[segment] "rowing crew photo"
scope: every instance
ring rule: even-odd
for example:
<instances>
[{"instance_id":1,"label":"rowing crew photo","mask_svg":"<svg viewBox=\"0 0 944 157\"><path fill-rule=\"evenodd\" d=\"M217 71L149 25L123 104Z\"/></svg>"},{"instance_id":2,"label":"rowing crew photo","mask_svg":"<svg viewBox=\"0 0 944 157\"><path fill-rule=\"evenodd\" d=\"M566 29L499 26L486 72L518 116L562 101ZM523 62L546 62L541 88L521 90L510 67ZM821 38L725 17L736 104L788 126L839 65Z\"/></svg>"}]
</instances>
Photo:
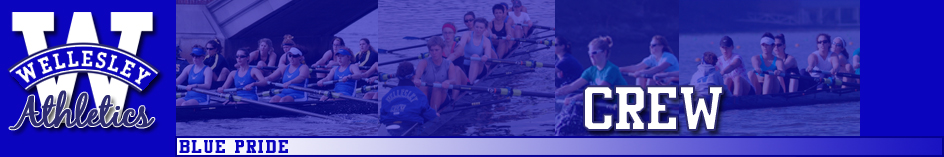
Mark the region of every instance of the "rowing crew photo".
<instances>
[{"instance_id":1,"label":"rowing crew photo","mask_svg":"<svg viewBox=\"0 0 944 157\"><path fill-rule=\"evenodd\" d=\"M177 136L209 135L216 136L249 135L287 136L371 136L376 134L379 102L377 92L380 87L382 73L377 70L379 58L375 45L377 40L377 1L361 0L357 1L299 1L252 3L235 1L219 5L178 5L177 90ZM241 13L216 12L220 9L244 9ZM315 8L332 10L333 16L324 15ZM325 6L348 6L342 8ZM270 5L279 7L267 9Z\"/></svg>"},{"instance_id":2,"label":"rowing crew photo","mask_svg":"<svg viewBox=\"0 0 944 157\"><path fill-rule=\"evenodd\" d=\"M382 104L380 122L385 126L379 134L395 136L552 136L553 105L552 78L553 56L548 50L552 47L556 29L554 25L555 11L554 0L521 1L515 0L436 1L430 2L381 0L380 5L385 17L381 19L381 40L387 45L400 48L379 50L381 55L380 71L392 71L390 80L382 84L393 88L380 91ZM428 3L438 4L429 7Z\"/></svg>"}]
</instances>

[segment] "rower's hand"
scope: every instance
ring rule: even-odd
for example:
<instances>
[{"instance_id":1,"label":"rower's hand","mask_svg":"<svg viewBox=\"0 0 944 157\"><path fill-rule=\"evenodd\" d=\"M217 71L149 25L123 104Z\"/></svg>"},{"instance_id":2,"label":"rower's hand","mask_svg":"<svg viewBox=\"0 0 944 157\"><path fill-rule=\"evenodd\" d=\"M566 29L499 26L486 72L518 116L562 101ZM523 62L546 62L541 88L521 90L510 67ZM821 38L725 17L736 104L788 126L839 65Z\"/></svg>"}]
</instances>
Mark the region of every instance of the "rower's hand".
<instances>
[{"instance_id":1,"label":"rower's hand","mask_svg":"<svg viewBox=\"0 0 944 157\"><path fill-rule=\"evenodd\" d=\"M253 84L249 84L247 85L242 89L246 91L251 91L254 85Z\"/></svg>"},{"instance_id":2,"label":"rower's hand","mask_svg":"<svg viewBox=\"0 0 944 157\"><path fill-rule=\"evenodd\" d=\"M351 77L349 76L344 76L346 77L342 77L340 80L340 82L344 82L349 81L347 80Z\"/></svg>"},{"instance_id":3,"label":"rower's hand","mask_svg":"<svg viewBox=\"0 0 944 157\"><path fill-rule=\"evenodd\" d=\"M374 77L372 77L368 78L368 83L372 83L378 80L380 78L376 76Z\"/></svg>"},{"instance_id":4,"label":"rower's hand","mask_svg":"<svg viewBox=\"0 0 944 157\"><path fill-rule=\"evenodd\" d=\"M323 84L324 81L321 80L317 82L317 86L322 87L324 86L324 82Z\"/></svg>"},{"instance_id":5,"label":"rower's hand","mask_svg":"<svg viewBox=\"0 0 944 157\"><path fill-rule=\"evenodd\" d=\"M191 91L195 86L196 85L188 85L186 88L187 91Z\"/></svg>"},{"instance_id":6,"label":"rower's hand","mask_svg":"<svg viewBox=\"0 0 944 157\"><path fill-rule=\"evenodd\" d=\"M323 95L319 100L320 101L326 101L328 99L327 95Z\"/></svg>"},{"instance_id":7,"label":"rower's hand","mask_svg":"<svg viewBox=\"0 0 944 157\"><path fill-rule=\"evenodd\" d=\"M564 104L565 106L567 105L571 105L571 102L574 100L570 97L566 97L564 100Z\"/></svg>"},{"instance_id":8,"label":"rower's hand","mask_svg":"<svg viewBox=\"0 0 944 157\"><path fill-rule=\"evenodd\" d=\"M644 74L640 72L642 71L636 71L638 72L634 72L632 75L635 77L642 77L643 75Z\"/></svg>"},{"instance_id":9,"label":"rower's hand","mask_svg":"<svg viewBox=\"0 0 944 157\"><path fill-rule=\"evenodd\" d=\"M414 84L414 85L419 86L421 85L421 81L418 79L414 79L412 80Z\"/></svg>"},{"instance_id":10,"label":"rower's hand","mask_svg":"<svg viewBox=\"0 0 944 157\"><path fill-rule=\"evenodd\" d=\"M217 89L217 92L220 93L224 93L224 89L221 87Z\"/></svg>"},{"instance_id":11,"label":"rower's hand","mask_svg":"<svg viewBox=\"0 0 944 157\"><path fill-rule=\"evenodd\" d=\"M290 84L286 83L283 83L283 88L287 88L291 85Z\"/></svg>"},{"instance_id":12,"label":"rower's hand","mask_svg":"<svg viewBox=\"0 0 944 157\"><path fill-rule=\"evenodd\" d=\"M773 73L774 75L778 76L783 72L780 70L775 70Z\"/></svg>"},{"instance_id":13,"label":"rower's hand","mask_svg":"<svg viewBox=\"0 0 944 157\"><path fill-rule=\"evenodd\" d=\"M449 88L451 84L450 81L445 81L441 83L443 87L441 88L447 89Z\"/></svg>"}]
</instances>

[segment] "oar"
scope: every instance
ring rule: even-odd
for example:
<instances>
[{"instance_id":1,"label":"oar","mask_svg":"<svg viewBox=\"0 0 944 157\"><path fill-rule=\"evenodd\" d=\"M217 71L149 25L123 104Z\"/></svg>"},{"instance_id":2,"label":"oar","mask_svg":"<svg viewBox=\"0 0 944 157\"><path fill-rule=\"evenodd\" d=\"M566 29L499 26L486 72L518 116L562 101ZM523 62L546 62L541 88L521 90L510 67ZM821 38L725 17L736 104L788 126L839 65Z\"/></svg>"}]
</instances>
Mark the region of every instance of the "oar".
<instances>
[{"instance_id":1,"label":"oar","mask_svg":"<svg viewBox=\"0 0 944 157\"><path fill-rule=\"evenodd\" d=\"M224 98L232 101L241 102L246 102L258 105L287 111L317 117L337 121L344 121L343 119L322 115L292 108L282 106L264 102L254 100L250 99L246 99L232 94L223 94L209 91L202 89L194 88L190 91L193 91L209 95L212 95ZM186 86L181 85L177 85L177 89L186 89Z\"/></svg>"},{"instance_id":2,"label":"oar","mask_svg":"<svg viewBox=\"0 0 944 157\"><path fill-rule=\"evenodd\" d=\"M784 77L799 79L805 79L812 80L823 83L830 86L839 86L841 85L853 87L859 87L859 84L850 82L842 82L841 79L833 77L822 77L820 78L808 76L798 75L790 75L786 73L780 73L779 76ZM773 75L775 75L771 72L767 71L763 71L764 74Z\"/></svg>"},{"instance_id":3,"label":"oar","mask_svg":"<svg viewBox=\"0 0 944 157\"><path fill-rule=\"evenodd\" d=\"M532 69L528 69L528 70L517 71L513 72L497 73L494 73L488 76L491 77L488 79L494 78L506 76L510 75L514 75L524 73L534 72L536 70Z\"/></svg>"},{"instance_id":4,"label":"oar","mask_svg":"<svg viewBox=\"0 0 944 157\"><path fill-rule=\"evenodd\" d=\"M404 37L403 39L410 40L425 40L429 38L430 37L420 38L422 37L418 37L406 36L408 37ZM461 39L461 37L459 36L455 36L453 40L456 41L460 41Z\"/></svg>"},{"instance_id":5,"label":"oar","mask_svg":"<svg viewBox=\"0 0 944 157\"><path fill-rule=\"evenodd\" d=\"M539 68L537 67L544 68L553 68L556 66L552 64L546 64L544 63L531 60L525 61L516 61L501 59L485 59L478 57L470 57L470 58L466 60L475 61L483 61L487 62L504 64L521 65L532 68Z\"/></svg>"},{"instance_id":6,"label":"oar","mask_svg":"<svg viewBox=\"0 0 944 157\"><path fill-rule=\"evenodd\" d=\"M856 78L860 78L860 75L855 74L851 73L836 73L836 75L841 77ZM832 74L829 72L825 72L817 70L812 70L812 72L824 74Z\"/></svg>"},{"instance_id":7,"label":"oar","mask_svg":"<svg viewBox=\"0 0 944 157\"><path fill-rule=\"evenodd\" d=\"M295 86L286 86L289 88L302 91L314 93L324 95L328 95L335 98L341 98L358 101L375 104L378 104L379 102L375 100L369 100L341 94L342 93L337 93L329 91L318 90L307 88ZM271 82L267 82L271 85L279 86L280 87L284 85L281 83Z\"/></svg>"},{"instance_id":8,"label":"oar","mask_svg":"<svg viewBox=\"0 0 944 157\"><path fill-rule=\"evenodd\" d=\"M377 90L379 86L377 85L374 85L370 86L365 86L361 88L356 88L354 92L355 93L365 93L370 92L374 90Z\"/></svg>"},{"instance_id":9,"label":"oar","mask_svg":"<svg viewBox=\"0 0 944 157\"><path fill-rule=\"evenodd\" d=\"M477 102L469 103L469 105L455 105L458 106L464 106L466 107L456 108L455 108L452 110L440 112L440 114L444 114L449 113L456 112L469 109L477 108L485 106L489 106L493 104L503 103L508 102L510 102L510 99L509 99L505 98L507 99L495 100L483 102Z\"/></svg>"},{"instance_id":10,"label":"oar","mask_svg":"<svg viewBox=\"0 0 944 157\"><path fill-rule=\"evenodd\" d=\"M425 40L431 37L436 36L440 36L443 34L434 34L436 35L432 35L423 37L419 37L407 36L402 39L411 40ZM465 29L461 29L456 31L456 33L467 31L470 30L467 28Z\"/></svg>"},{"instance_id":11,"label":"oar","mask_svg":"<svg viewBox=\"0 0 944 157\"><path fill-rule=\"evenodd\" d=\"M497 88L483 87L460 85L451 85L447 87L442 85L441 83L431 83L421 82L421 86L427 86L431 87L440 88L460 90L469 91L469 90L474 91L479 91L493 93L498 94L504 96L529 96L546 97L553 98L555 97L554 93L546 93L527 91L522 91L518 89L510 88Z\"/></svg>"},{"instance_id":12,"label":"oar","mask_svg":"<svg viewBox=\"0 0 944 157\"><path fill-rule=\"evenodd\" d=\"M331 66L331 67L320 65L315 65L311 67L316 68L330 68L339 67L337 66ZM368 70L372 67L366 66L359 66L358 68L361 70ZM311 70L314 71L314 69Z\"/></svg>"},{"instance_id":13,"label":"oar","mask_svg":"<svg viewBox=\"0 0 944 157\"><path fill-rule=\"evenodd\" d=\"M431 55L428 53L423 53L416 57L411 57L399 59L391 61L380 63L379 62L379 66L382 66L392 64L396 64L404 61L408 61L412 60L428 58Z\"/></svg>"}]
</instances>

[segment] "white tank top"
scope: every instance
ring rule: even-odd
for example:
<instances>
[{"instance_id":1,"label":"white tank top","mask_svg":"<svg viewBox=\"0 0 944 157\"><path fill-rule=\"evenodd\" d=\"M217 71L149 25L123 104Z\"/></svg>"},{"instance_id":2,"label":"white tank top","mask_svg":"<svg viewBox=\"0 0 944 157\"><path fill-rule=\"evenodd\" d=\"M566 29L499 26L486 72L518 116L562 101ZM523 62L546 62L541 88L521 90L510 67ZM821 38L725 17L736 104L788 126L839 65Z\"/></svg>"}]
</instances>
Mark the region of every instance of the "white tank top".
<instances>
[{"instance_id":1,"label":"white tank top","mask_svg":"<svg viewBox=\"0 0 944 157\"><path fill-rule=\"evenodd\" d=\"M829 72L833 69L832 64L828 59L832 54L832 52L828 53L826 58L824 58L817 52L813 52L813 55L815 55L817 60L817 64L813 67L812 68L813 70L817 70L825 72ZM811 73L809 74L813 77L821 77L821 73Z\"/></svg>"},{"instance_id":2,"label":"white tank top","mask_svg":"<svg viewBox=\"0 0 944 157\"><path fill-rule=\"evenodd\" d=\"M729 73L725 74L722 75L725 77L731 77L740 75L745 78L747 78L746 75L744 66L744 62L739 55L733 53L731 59L727 59L722 55L718 57L718 62L719 62L721 66L719 70L719 72L723 72L721 70L725 69L732 64L733 64L733 61L737 60L741 60L741 66L736 68Z\"/></svg>"}]
</instances>

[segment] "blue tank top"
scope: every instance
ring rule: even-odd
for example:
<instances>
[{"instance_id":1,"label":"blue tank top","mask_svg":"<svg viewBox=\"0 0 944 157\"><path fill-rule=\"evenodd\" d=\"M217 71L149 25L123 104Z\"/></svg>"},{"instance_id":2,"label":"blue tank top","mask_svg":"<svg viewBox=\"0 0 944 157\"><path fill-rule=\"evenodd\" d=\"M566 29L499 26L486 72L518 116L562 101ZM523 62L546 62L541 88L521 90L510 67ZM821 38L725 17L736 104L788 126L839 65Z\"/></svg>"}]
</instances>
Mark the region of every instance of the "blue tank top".
<instances>
[{"instance_id":1,"label":"blue tank top","mask_svg":"<svg viewBox=\"0 0 944 157\"><path fill-rule=\"evenodd\" d=\"M200 84L204 84L205 82L205 77L204 72L207 68L207 66L203 66L199 72L194 72L195 67L190 70L188 77L188 84L191 85ZM187 95L201 96L205 96L205 94L196 92L194 91L189 91L188 90ZM196 65L193 66L196 67Z\"/></svg>"},{"instance_id":2,"label":"blue tank top","mask_svg":"<svg viewBox=\"0 0 944 157\"><path fill-rule=\"evenodd\" d=\"M483 36L479 45L475 45L473 41L475 37L470 37L470 39L464 49L464 57L467 59L471 58L473 54L477 54L480 56L484 56L484 45L486 38L483 33ZM470 65L471 61L469 60L467 60L463 61L464 65ZM474 33L469 34L473 34L469 36L474 36Z\"/></svg>"},{"instance_id":3,"label":"blue tank top","mask_svg":"<svg viewBox=\"0 0 944 157\"><path fill-rule=\"evenodd\" d=\"M356 80L352 79L350 79L344 82L339 82L335 83L334 92L341 93L346 94L344 95L352 96L353 92L355 88L355 84ZM336 69L339 69L334 72L333 80L340 81L342 77L350 76L354 73L351 72L350 66L343 71L340 71L341 67L340 67Z\"/></svg>"},{"instance_id":4,"label":"blue tank top","mask_svg":"<svg viewBox=\"0 0 944 157\"><path fill-rule=\"evenodd\" d=\"M245 87L246 85L251 84L258 81L251 77L251 73L252 67L250 67L246 72L246 73L241 76L240 75L237 70L236 74L234 77L234 83L236 88L241 89ZM240 90L236 93L240 95L247 94L255 95L256 87L255 88L254 86L252 91L248 91Z\"/></svg>"},{"instance_id":5,"label":"blue tank top","mask_svg":"<svg viewBox=\"0 0 944 157\"><path fill-rule=\"evenodd\" d=\"M773 71L777 69L776 65L776 61L779 59L776 57L774 57L772 63L768 65L764 65L765 60L763 57L763 55L760 55L761 60L761 64L759 66L761 71ZM766 76L762 73L758 73L759 76Z\"/></svg>"},{"instance_id":6,"label":"blue tank top","mask_svg":"<svg viewBox=\"0 0 944 157\"><path fill-rule=\"evenodd\" d=\"M296 70L295 71L290 73L288 72L290 68L291 67L286 67L286 69L282 76L282 81L283 83L288 82L296 78L300 75L299 68L300 70L300 67L296 68ZM296 83L290 84L293 86L304 87L304 82L298 82L300 83Z\"/></svg>"}]
</instances>

